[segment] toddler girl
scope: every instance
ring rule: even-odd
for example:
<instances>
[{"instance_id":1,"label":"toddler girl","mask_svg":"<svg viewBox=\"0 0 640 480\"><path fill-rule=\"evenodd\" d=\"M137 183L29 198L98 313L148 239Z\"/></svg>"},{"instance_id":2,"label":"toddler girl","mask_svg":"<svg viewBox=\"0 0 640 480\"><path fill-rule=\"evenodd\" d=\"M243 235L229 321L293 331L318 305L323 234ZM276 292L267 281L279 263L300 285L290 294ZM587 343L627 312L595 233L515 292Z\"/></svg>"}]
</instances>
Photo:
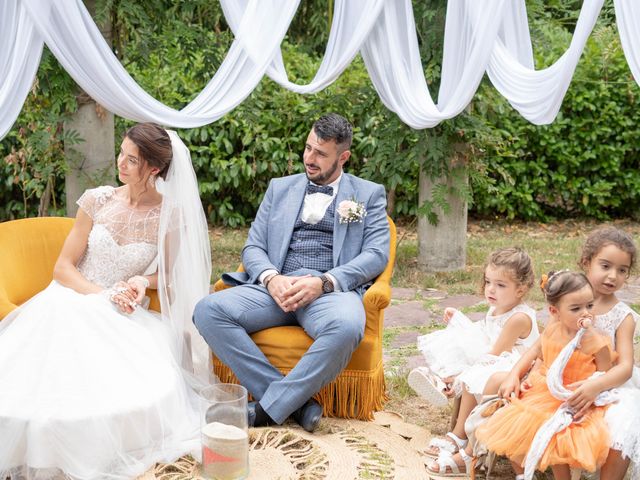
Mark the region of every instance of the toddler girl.
<instances>
[{"instance_id":1,"label":"toddler girl","mask_svg":"<svg viewBox=\"0 0 640 480\"><path fill-rule=\"evenodd\" d=\"M509 372L519 358L521 353L534 344L539 336L534 310L523 303L523 299L534 282L534 275L531 258L521 248L505 248L493 252L487 260L482 279L482 290L490 307L484 321L473 322L455 309L445 309L446 328L418 338L418 345L425 357L427 367L416 368L409 375L408 382L416 392L436 405L447 404L447 396L461 395L460 407L453 431L448 433L444 439L433 438L424 454L433 458L443 455L450 457L467 444L464 422L487 386L488 379L496 372ZM453 459L446 462L449 470L457 472L465 463L457 454ZM434 473L440 470L436 464ZM497 390L498 381L493 389Z\"/></svg>"},{"instance_id":2,"label":"toddler girl","mask_svg":"<svg viewBox=\"0 0 640 480\"><path fill-rule=\"evenodd\" d=\"M529 374L520 398L513 396L511 404L499 410L475 432L476 438L490 450L508 456L512 461L520 479L525 461L536 436L541 427L548 427L551 419L565 412L561 408L564 402L557 390L565 391L577 382L605 377L594 373L605 371L611 367L613 354L610 341L606 335L598 333L584 318L590 318L594 300L593 290L586 276L581 273L564 271L549 275L542 285L549 308L551 319L542 336L531 349L524 354L510 373L507 382L518 383L529 370L533 362L540 358L542 365ZM541 443L537 438L530 455L535 455L537 448L539 453L539 468L544 471L550 464L556 479L570 479L570 467L593 471L604 463L609 450L609 435L605 417L605 407L591 407L585 410L583 401L574 406L570 412L583 411L580 423L569 415L569 423L566 428L556 425L551 436ZM566 345L573 340L582 326L587 328L577 346L573 342L565 367L558 369L558 362L554 362ZM550 384L555 390L550 392Z\"/></svg>"}]
</instances>

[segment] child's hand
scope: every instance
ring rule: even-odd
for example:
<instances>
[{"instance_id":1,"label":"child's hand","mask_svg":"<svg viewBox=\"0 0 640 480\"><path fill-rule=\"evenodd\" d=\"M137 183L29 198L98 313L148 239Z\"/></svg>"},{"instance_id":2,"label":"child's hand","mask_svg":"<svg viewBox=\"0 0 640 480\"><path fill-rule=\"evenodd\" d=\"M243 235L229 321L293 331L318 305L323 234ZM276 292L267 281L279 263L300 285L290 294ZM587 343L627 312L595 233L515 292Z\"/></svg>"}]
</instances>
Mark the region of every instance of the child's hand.
<instances>
[{"instance_id":1,"label":"child's hand","mask_svg":"<svg viewBox=\"0 0 640 480\"><path fill-rule=\"evenodd\" d=\"M456 309L451 307L447 307L444 311L443 319L443 323L448 324L451 319L455 313Z\"/></svg>"},{"instance_id":2,"label":"child's hand","mask_svg":"<svg viewBox=\"0 0 640 480\"><path fill-rule=\"evenodd\" d=\"M453 386L454 380L455 382L455 377L451 376L449 377L443 378L443 382L445 383L446 387L443 391L443 392L448 398L452 398L455 397L455 390Z\"/></svg>"},{"instance_id":3,"label":"child's hand","mask_svg":"<svg viewBox=\"0 0 640 480\"><path fill-rule=\"evenodd\" d=\"M508 399L514 397L518 397L520 393L520 379L515 375L509 374L505 379L500 386L498 390L498 396L502 398Z\"/></svg>"},{"instance_id":4,"label":"child's hand","mask_svg":"<svg viewBox=\"0 0 640 480\"><path fill-rule=\"evenodd\" d=\"M527 378L526 380L522 381L520 385L520 390L521 392L525 392L529 390L533 385L531 383Z\"/></svg>"},{"instance_id":5,"label":"child's hand","mask_svg":"<svg viewBox=\"0 0 640 480\"><path fill-rule=\"evenodd\" d=\"M583 417L588 410L592 405L596 397L601 391L597 384L594 381L584 380L567 385L568 389L575 389L574 393L567 400L568 405L575 411L574 418L576 421Z\"/></svg>"}]
</instances>

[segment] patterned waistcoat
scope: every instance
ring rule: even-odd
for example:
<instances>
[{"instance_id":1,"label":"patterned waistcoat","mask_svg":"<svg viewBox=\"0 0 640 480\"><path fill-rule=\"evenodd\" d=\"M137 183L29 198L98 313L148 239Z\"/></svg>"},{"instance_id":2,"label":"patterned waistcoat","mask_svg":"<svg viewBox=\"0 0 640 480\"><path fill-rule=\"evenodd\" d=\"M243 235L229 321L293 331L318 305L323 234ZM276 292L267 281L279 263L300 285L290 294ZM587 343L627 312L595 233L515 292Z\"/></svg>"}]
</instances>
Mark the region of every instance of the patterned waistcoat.
<instances>
[{"instance_id":1,"label":"patterned waistcoat","mask_svg":"<svg viewBox=\"0 0 640 480\"><path fill-rule=\"evenodd\" d=\"M301 220L302 209L294 227L290 245L282 269L284 275L299 269L304 268L325 272L333 268L333 237L335 206L335 197L327 209L323 218L316 224L308 224Z\"/></svg>"}]
</instances>

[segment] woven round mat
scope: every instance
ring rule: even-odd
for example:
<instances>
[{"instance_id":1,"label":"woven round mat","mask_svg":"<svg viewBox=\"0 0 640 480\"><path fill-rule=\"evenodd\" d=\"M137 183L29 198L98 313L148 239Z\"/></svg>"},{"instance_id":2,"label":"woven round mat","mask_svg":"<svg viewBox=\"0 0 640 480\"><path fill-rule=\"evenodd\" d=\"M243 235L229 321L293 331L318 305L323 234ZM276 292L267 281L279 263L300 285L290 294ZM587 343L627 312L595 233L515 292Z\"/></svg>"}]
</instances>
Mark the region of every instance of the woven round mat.
<instances>
[{"instance_id":1,"label":"woven round mat","mask_svg":"<svg viewBox=\"0 0 640 480\"><path fill-rule=\"evenodd\" d=\"M320 428L311 435L293 423L278 427L250 429L250 480L303 479L313 480L320 479L347 480L365 478L388 478L412 480L427 479L423 461L418 452L426 448L430 435L428 430L405 422L400 415L389 412L378 412L373 422L339 419L323 419ZM191 457L184 457L172 464L159 464L138 480L186 480L199 478L199 467Z\"/></svg>"}]
</instances>

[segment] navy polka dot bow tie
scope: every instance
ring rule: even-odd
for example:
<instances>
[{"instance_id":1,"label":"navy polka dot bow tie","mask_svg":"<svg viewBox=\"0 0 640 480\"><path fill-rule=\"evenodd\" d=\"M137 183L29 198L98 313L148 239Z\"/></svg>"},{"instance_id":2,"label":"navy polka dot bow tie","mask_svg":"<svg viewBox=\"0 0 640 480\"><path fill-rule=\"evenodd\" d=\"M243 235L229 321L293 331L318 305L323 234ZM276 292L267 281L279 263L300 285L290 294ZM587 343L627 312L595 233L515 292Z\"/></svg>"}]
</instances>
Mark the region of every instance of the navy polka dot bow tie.
<instances>
[{"instance_id":1,"label":"navy polka dot bow tie","mask_svg":"<svg viewBox=\"0 0 640 480\"><path fill-rule=\"evenodd\" d=\"M308 184L307 187L307 194L322 193L328 195L333 195L333 187L331 186L320 186L312 184Z\"/></svg>"}]
</instances>

